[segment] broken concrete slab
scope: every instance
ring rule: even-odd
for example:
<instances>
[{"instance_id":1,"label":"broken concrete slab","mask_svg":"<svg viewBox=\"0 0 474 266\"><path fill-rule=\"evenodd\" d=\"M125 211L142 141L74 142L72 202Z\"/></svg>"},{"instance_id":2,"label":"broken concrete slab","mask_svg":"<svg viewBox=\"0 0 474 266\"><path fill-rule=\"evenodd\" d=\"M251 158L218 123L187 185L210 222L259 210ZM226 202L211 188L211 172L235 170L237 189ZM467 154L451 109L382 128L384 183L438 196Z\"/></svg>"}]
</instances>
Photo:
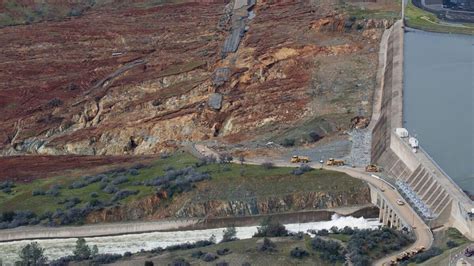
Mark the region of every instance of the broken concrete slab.
<instances>
[{"instance_id":1,"label":"broken concrete slab","mask_svg":"<svg viewBox=\"0 0 474 266\"><path fill-rule=\"evenodd\" d=\"M210 107L215 110L219 110L223 107L222 106L223 95L219 93L213 93L209 96L208 103L209 107Z\"/></svg>"}]
</instances>

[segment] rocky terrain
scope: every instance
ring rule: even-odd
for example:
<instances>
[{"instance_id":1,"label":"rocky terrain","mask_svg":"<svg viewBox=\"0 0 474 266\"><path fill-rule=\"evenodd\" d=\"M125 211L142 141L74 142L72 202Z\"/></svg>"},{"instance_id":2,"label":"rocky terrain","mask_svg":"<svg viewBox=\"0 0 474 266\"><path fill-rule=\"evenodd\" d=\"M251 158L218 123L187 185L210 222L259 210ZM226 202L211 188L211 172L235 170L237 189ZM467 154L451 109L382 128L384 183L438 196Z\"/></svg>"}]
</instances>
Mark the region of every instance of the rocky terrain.
<instances>
[{"instance_id":1,"label":"rocky terrain","mask_svg":"<svg viewBox=\"0 0 474 266\"><path fill-rule=\"evenodd\" d=\"M257 1L255 5L241 5L239 1L178 1L163 4L159 1L133 1L128 4L100 1L96 5L84 6L78 16L33 19L32 24L0 28L0 42L2 49L0 58L0 155L40 154L57 155L94 155L151 154L174 149L186 141L216 140L221 143L243 143L254 140L266 140L282 135L289 128L310 123L310 130L324 136L330 136L351 128L351 119L358 116L370 117L379 40L384 29L391 24L392 20L352 16L334 2L326 0L318 3L311 1ZM11 6L4 5L0 11L10 10Z\"/></svg>"}]
</instances>

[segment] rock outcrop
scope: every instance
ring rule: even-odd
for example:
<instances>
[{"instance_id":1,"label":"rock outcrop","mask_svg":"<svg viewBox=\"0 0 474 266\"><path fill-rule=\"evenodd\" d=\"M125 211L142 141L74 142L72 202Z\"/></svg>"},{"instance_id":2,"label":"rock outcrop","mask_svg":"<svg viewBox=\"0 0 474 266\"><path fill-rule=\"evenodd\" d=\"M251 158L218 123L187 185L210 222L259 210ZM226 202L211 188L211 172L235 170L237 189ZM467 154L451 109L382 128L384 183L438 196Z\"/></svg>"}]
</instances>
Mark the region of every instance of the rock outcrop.
<instances>
[{"instance_id":1,"label":"rock outcrop","mask_svg":"<svg viewBox=\"0 0 474 266\"><path fill-rule=\"evenodd\" d=\"M218 217L232 217L279 213L304 210L317 210L370 204L370 195L368 186L363 186L356 191L330 192L297 192L290 194L265 198L253 198L242 200L212 200L197 202L180 197L169 201L165 195L157 195L140 200L127 205L104 209L90 214L87 218L87 222L91 223L104 222L111 222L150 219L159 219L171 217L187 218Z\"/></svg>"}]
</instances>

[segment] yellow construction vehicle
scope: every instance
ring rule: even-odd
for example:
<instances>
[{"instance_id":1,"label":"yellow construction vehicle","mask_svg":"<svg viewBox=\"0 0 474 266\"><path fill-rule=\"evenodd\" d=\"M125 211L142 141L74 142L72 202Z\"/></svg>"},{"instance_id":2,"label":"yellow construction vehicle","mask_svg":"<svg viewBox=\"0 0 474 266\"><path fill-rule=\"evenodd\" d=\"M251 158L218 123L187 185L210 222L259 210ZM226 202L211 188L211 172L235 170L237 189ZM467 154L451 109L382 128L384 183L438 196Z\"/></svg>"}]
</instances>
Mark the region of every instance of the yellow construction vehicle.
<instances>
[{"instance_id":1,"label":"yellow construction vehicle","mask_svg":"<svg viewBox=\"0 0 474 266\"><path fill-rule=\"evenodd\" d=\"M334 158L330 158L330 159L326 161L326 165L329 166L342 166L344 165L344 161L342 160L335 160Z\"/></svg>"},{"instance_id":2,"label":"yellow construction vehicle","mask_svg":"<svg viewBox=\"0 0 474 266\"><path fill-rule=\"evenodd\" d=\"M379 172L380 170L378 166L374 164L370 164L366 166L365 171L368 172Z\"/></svg>"},{"instance_id":3,"label":"yellow construction vehicle","mask_svg":"<svg viewBox=\"0 0 474 266\"><path fill-rule=\"evenodd\" d=\"M290 161L292 163L306 163L310 162L310 159L308 157L304 156L299 156L296 155L292 156L292 157Z\"/></svg>"}]
</instances>

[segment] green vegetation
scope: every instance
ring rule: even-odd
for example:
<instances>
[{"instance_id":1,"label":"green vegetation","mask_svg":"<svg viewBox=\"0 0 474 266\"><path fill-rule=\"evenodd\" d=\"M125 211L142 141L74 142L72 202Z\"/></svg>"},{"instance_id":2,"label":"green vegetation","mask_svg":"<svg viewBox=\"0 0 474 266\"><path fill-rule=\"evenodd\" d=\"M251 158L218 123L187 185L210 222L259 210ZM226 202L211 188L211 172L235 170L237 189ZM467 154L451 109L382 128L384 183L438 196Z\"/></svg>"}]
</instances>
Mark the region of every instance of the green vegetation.
<instances>
[{"instance_id":1,"label":"green vegetation","mask_svg":"<svg viewBox=\"0 0 474 266\"><path fill-rule=\"evenodd\" d=\"M414 241L413 237L405 233L388 228L383 228L379 230L364 230L354 229L347 227L340 229L334 227L329 230L321 230L317 232L312 232L318 235L310 242L313 249L319 252L320 259L333 263L339 262L341 263L345 261L345 255L348 254L354 265L370 265L372 261L385 256L392 252L400 250Z\"/></svg>"},{"instance_id":2,"label":"green vegetation","mask_svg":"<svg viewBox=\"0 0 474 266\"><path fill-rule=\"evenodd\" d=\"M449 24L441 21L433 14L417 7L409 0L405 10L405 20L406 24L410 27L428 31L450 33L468 34L470 35L474 34L474 24Z\"/></svg>"},{"instance_id":3,"label":"green vegetation","mask_svg":"<svg viewBox=\"0 0 474 266\"><path fill-rule=\"evenodd\" d=\"M213 162L203 162L186 153L177 153L159 159L149 166L137 165L129 169L117 169L93 176L73 177L59 176L43 179L38 179L30 183L0 183L0 218L0 228L9 228L23 225L40 223L49 225L80 224L88 213L94 210L130 203L156 194L167 195L163 202L164 206L171 203L175 194L187 193L186 196L199 198L193 201L221 200L241 200L248 196L254 198L263 198L299 192L353 192L358 191L364 186L363 182L341 173L324 170L299 169L297 178L292 173L293 168L268 167L255 165L221 164Z\"/></svg>"},{"instance_id":4,"label":"green vegetation","mask_svg":"<svg viewBox=\"0 0 474 266\"><path fill-rule=\"evenodd\" d=\"M400 19L400 14L399 10L402 10L400 9L395 10L397 11L383 10L377 9L375 10L364 8L346 4L344 7L344 9L348 14L351 17L353 17L357 19L394 19L392 20Z\"/></svg>"},{"instance_id":5,"label":"green vegetation","mask_svg":"<svg viewBox=\"0 0 474 266\"><path fill-rule=\"evenodd\" d=\"M34 265L46 265L47 259L44 255L44 249L40 247L38 243L37 242L33 242L29 244L28 244L24 247L21 250L19 254L20 260L20 261L16 263L19 265L25 266Z\"/></svg>"},{"instance_id":6,"label":"green vegetation","mask_svg":"<svg viewBox=\"0 0 474 266\"><path fill-rule=\"evenodd\" d=\"M4 12L0 13L0 27L17 25L28 24L49 20L56 20L68 17L80 16L86 10L92 7L96 3L93 0L83 1L74 5L62 4L39 3L31 4L25 4L18 1L9 0L4 3Z\"/></svg>"}]
</instances>

